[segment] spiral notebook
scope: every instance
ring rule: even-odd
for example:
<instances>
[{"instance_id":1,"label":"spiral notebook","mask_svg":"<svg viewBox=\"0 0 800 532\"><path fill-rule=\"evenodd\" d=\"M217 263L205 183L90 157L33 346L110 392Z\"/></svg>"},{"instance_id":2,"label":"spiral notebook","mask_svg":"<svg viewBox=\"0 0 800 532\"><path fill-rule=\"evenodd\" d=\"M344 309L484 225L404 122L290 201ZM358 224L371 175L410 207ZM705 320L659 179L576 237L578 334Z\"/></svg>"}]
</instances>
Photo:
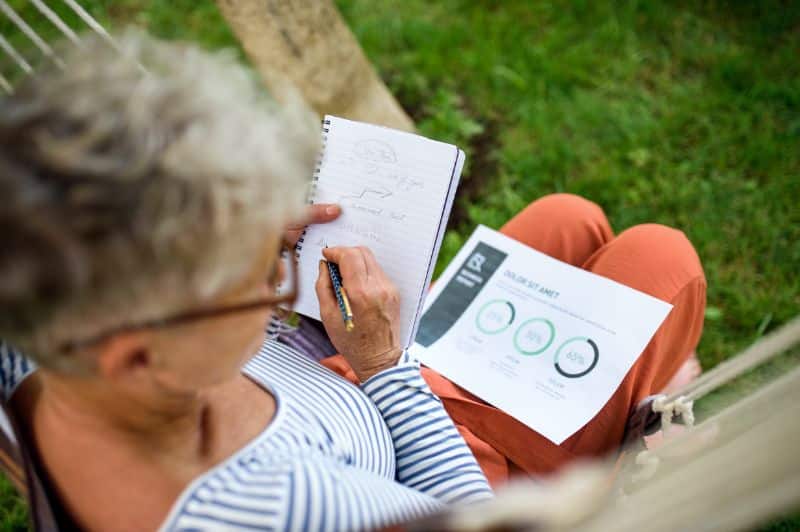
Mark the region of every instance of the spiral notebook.
<instances>
[{"instance_id":1,"label":"spiral notebook","mask_svg":"<svg viewBox=\"0 0 800 532\"><path fill-rule=\"evenodd\" d=\"M299 297L294 307L295 312L320 320L319 306L314 286L318 275L318 264L325 246L367 246L372 250L379 264L398 288L401 299L401 338L406 348L413 343L423 301L429 285L465 159L464 152L452 145L409 133L326 115L322 129L322 153L313 177L309 203L338 203L342 208L342 215L332 223L309 226L298 241L296 253L299 265ZM359 317L355 314L354 321L357 330Z\"/></svg>"}]
</instances>

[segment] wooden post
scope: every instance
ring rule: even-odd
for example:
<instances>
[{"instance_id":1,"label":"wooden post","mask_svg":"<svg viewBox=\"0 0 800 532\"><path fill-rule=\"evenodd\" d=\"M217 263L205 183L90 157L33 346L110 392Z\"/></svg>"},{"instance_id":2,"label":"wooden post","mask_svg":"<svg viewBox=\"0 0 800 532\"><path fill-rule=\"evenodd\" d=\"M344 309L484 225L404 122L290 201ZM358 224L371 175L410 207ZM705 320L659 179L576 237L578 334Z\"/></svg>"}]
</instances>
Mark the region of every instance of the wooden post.
<instances>
[{"instance_id":1,"label":"wooden post","mask_svg":"<svg viewBox=\"0 0 800 532\"><path fill-rule=\"evenodd\" d=\"M239 39L254 65L275 97L281 99L290 86L294 86L317 113L322 115L327 113L409 131L414 129L413 123L388 90L377 74L331 0L217 0L218 6Z\"/></svg>"}]
</instances>

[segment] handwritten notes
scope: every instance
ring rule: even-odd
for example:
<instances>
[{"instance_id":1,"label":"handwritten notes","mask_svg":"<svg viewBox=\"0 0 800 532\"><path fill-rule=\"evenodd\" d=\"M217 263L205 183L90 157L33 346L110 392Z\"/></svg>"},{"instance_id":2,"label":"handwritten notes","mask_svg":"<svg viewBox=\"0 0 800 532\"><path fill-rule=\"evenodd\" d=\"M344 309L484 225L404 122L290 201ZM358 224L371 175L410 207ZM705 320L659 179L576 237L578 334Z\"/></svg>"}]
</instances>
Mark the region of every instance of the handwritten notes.
<instances>
[{"instance_id":1,"label":"handwritten notes","mask_svg":"<svg viewBox=\"0 0 800 532\"><path fill-rule=\"evenodd\" d=\"M314 286L318 272L317 263L325 246L367 246L373 251L378 262L401 292L401 337L410 345L423 296L428 285L463 163L463 153L454 146L415 135L378 126L327 116L325 125L329 130L321 160L314 198L314 203L339 203L342 207L342 215L333 223L308 227L300 254L300 296L295 306L298 312L319 319L319 308Z\"/></svg>"}]
</instances>

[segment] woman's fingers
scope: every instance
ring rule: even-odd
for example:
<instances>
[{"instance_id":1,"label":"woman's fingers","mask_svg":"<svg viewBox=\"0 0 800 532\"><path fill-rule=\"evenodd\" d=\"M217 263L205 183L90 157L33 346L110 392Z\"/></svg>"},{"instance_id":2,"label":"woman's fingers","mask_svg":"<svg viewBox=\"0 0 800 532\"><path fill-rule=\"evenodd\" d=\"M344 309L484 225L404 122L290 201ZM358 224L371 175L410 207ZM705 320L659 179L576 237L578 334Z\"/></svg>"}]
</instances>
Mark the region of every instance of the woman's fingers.
<instances>
[{"instance_id":1,"label":"woman's fingers","mask_svg":"<svg viewBox=\"0 0 800 532\"><path fill-rule=\"evenodd\" d=\"M323 256L328 260L327 267L334 263L338 264L351 306L356 334L352 334L344 325L326 266L320 264L320 276L316 286L323 323L331 341L338 351L344 355L360 380L364 381L374 374L395 364L400 353L399 328L399 296L395 287L381 269L371 251L363 247L333 247L322 249Z\"/></svg>"},{"instance_id":2,"label":"woman's fingers","mask_svg":"<svg viewBox=\"0 0 800 532\"><path fill-rule=\"evenodd\" d=\"M371 273L367 266L363 251L359 248L351 247L343 247L339 247L323 248L322 252L324 257L328 260L338 265L345 286L354 286L368 282Z\"/></svg>"},{"instance_id":3,"label":"woman's fingers","mask_svg":"<svg viewBox=\"0 0 800 532\"><path fill-rule=\"evenodd\" d=\"M323 255L330 261L338 264L342 277L342 282L347 290L353 297L351 303L359 307L365 304L373 304L378 301L382 305L399 305L399 294L395 286L379 265L372 251L366 247L335 247L337 248L323 248ZM363 271L359 266L363 263ZM365 276L362 271L366 272ZM365 303L368 299L369 303Z\"/></svg>"},{"instance_id":4,"label":"woman's fingers","mask_svg":"<svg viewBox=\"0 0 800 532\"><path fill-rule=\"evenodd\" d=\"M370 277L379 279L382 281L387 281L388 279L380 265L378 263L371 249L365 246L359 246L358 249L362 252L366 267Z\"/></svg>"},{"instance_id":5,"label":"woman's fingers","mask_svg":"<svg viewBox=\"0 0 800 532\"><path fill-rule=\"evenodd\" d=\"M291 245L295 245L306 226L312 224L328 223L338 218L341 213L341 207L336 204L312 204L309 208L302 220L288 225L285 234L286 241Z\"/></svg>"},{"instance_id":6,"label":"woman's fingers","mask_svg":"<svg viewBox=\"0 0 800 532\"><path fill-rule=\"evenodd\" d=\"M385 303L395 303L399 302L399 294L394 284L385 273L378 263L372 251L366 247L360 247L371 276L370 281L371 286L380 296Z\"/></svg>"},{"instance_id":7,"label":"woman's fingers","mask_svg":"<svg viewBox=\"0 0 800 532\"><path fill-rule=\"evenodd\" d=\"M286 229L293 230L301 230L307 225L321 223L326 223L335 220L341 213L341 207L337 204L319 204L311 204L301 220L288 225Z\"/></svg>"},{"instance_id":8,"label":"woman's fingers","mask_svg":"<svg viewBox=\"0 0 800 532\"><path fill-rule=\"evenodd\" d=\"M289 246L295 246L297 243L305 227L302 227L298 229L293 229L291 228L287 229L284 235L284 239Z\"/></svg>"},{"instance_id":9,"label":"woman's fingers","mask_svg":"<svg viewBox=\"0 0 800 532\"><path fill-rule=\"evenodd\" d=\"M341 207L336 204L314 204L310 206L309 218L306 224L313 224L326 223L335 220L341 213Z\"/></svg>"}]
</instances>

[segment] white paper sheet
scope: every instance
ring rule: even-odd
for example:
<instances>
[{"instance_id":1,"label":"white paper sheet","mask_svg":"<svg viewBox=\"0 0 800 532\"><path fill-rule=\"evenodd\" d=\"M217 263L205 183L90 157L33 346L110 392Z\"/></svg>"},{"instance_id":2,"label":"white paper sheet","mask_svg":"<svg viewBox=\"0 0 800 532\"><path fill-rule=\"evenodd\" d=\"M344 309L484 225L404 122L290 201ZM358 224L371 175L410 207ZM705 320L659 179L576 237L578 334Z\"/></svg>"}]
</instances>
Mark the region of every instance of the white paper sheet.
<instances>
[{"instance_id":1,"label":"white paper sheet","mask_svg":"<svg viewBox=\"0 0 800 532\"><path fill-rule=\"evenodd\" d=\"M314 203L339 203L342 208L342 215L333 222L309 227L303 239L299 263L301 292L294 308L299 313L319 319L319 303L314 289L322 247L367 245L373 252L379 264L401 293L401 337L406 347L411 344L416 324L457 186L464 160L463 153L454 146L409 133L326 115L328 132L314 198ZM354 324L358 328L358 316L354 316Z\"/></svg>"},{"instance_id":2,"label":"white paper sheet","mask_svg":"<svg viewBox=\"0 0 800 532\"><path fill-rule=\"evenodd\" d=\"M427 298L412 352L424 363L488 402L501 409L558 445L592 419L609 399L671 309L670 304L610 280L551 258L486 227L479 226L435 284Z\"/></svg>"}]
</instances>

